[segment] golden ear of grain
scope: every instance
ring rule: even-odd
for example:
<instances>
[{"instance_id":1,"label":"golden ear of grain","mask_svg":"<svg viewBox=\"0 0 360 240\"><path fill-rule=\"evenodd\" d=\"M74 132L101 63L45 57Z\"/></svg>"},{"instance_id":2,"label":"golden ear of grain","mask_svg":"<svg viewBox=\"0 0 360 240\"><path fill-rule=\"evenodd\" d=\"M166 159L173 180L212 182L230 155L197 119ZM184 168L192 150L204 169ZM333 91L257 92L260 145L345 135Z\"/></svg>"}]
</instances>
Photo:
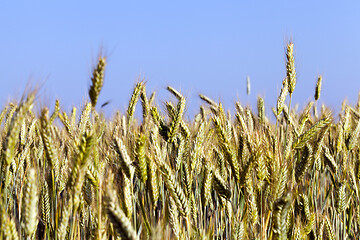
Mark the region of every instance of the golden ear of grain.
<instances>
[{"instance_id":1,"label":"golden ear of grain","mask_svg":"<svg viewBox=\"0 0 360 240\"><path fill-rule=\"evenodd\" d=\"M323 217L325 218L325 234L327 238L327 239L331 240L335 240L336 239L334 231L332 226L327 216Z\"/></svg>"},{"instance_id":2,"label":"golden ear of grain","mask_svg":"<svg viewBox=\"0 0 360 240\"><path fill-rule=\"evenodd\" d=\"M175 201L174 200L170 195L169 198L168 208L169 212L169 222L173 233L175 237L175 239L180 239L181 229L179 221L179 217L178 212Z\"/></svg>"},{"instance_id":3,"label":"golden ear of grain","mask_svg":"<svg viewBox=\"0 0 360 240\"><path fill-rule=\"evenodd\" d=\"M78 128L79 128L79 133L81 137L85 132L87 128L90 119L91 107L91 103L87 103L84 108L80 117L80 120Z\"/></svg>"},{"instance_id":4,"label":"golden ear of grain","mask_svg":"<svg viewBox=\"0 0 360 240\"><path fill-rule=\"evenodd\" d=\"M168 142L172 143L175 139L175 137L178 132L180 125L182 121L182 117L185 109L185 98L177 91L173 88L169 86L167 88L171 93L175 95L179 102L178 101L176 112L170 125L170 128L168 134Z\"/></svg>"},{"instance_id":5,"label":"golden ear of grain","mask_svg":"<svg viewBox=\"0 0 360 240\"><path fill-rule=\"evenodd\" d=\"M6 219L5 228L5 239L19 240L19 235L16 226L16 224L13 218L8 218ZM5 222L5 219L4 220Z\"/></svg>"},{"instance_id":6,"label":"golden ear of grain","mask_svg":"<svg viewBox=\"0 0 360 240\"><path fill-rule=\"evenodd\" d=\"M337 182L334 189L335 193L335 207L338 214L340 214L345 210L346 206L346 183L341 182Z\"/></svg>"},{"instance_id":7,"label":"golden ear of grain","mask_svg":"<svg viewBox=\"0 0 360 240\"><path fill-rule=\"evenodd\" d=\"M351 135L347 145L348 150L352 150L357 144L358 143L358 139L360 132L360 119L359 119L356 126L355 130L351 133Z\"/></svg>"},{"instance_id":8,"label":"golden ear of grain","mask_svg":"<svg viewBox=\"0 0 360 240\"><path fill-rule=\"evenodd\" d=\"M143 120L144 121L146 120L148 115L150 111L150 104L148 99L146 95L146 90L145 83L142 87L140 94L141 103L142 103Z\"/></svg>"},{"instance_id":9,"label":"golden ear of grain","mask_svg":"<svg viewBox=\"0 0 360 240\"><path fill-rule=\"evenodd\" d=\"M38 223L37 217L38 215L38 189L36 175L36 171L34 168L30 168L27 175L23 198L22 207L23 205L22 225L25 235L27 238L31 238L35 231Z\"/></svg>"},{"instance_id":10,"label":"golden ear of grain","mask_svg":"<svg viewBox=\"0 0 360 240\"><path fill-rule=\"evenodd\" d=\"M238 161L237 161L235 152L230 142L230 137L226 130L225 130L223 125L221 123L220 119L216 116L212 117L215 127L216 131L218 134L220 146L221 146L225 156L229 163L231 167L233 174L235 177L236 181L240 181L240 170Z\"/></svg>"},{"instance_id":11,"label":"golden ear of grain","mask_svg":"<svg viewBox=\"0 0 360 240\"><path fill-rule=\"evenodd\" d=\"M159 166L159 171L160 170L164 178L164 181L167 188L174 200L177 206L179 211L182 215L186 217L189 216L189 210L188 201L184 192L179 183L176 179L170 167L165 163L163 163L163 164Z\"/></svg>"},{"instance_id":12,"label":"golden ear of grain","mask_svg":"<svg viewBox=\"0 0 360 240\"><path fill-rule=\"evenodd\" d=\"M277 117L278 116L281 114L284 107L285 100L288 93L288 83L287 79L284 79L283 81L283 85L279 96L277 100L276 113Z\"/></svg>"},{"instance_id":13,"label":"golden ear of grain","mask_svg":"<svg viewBox=\"0 0 360 240\"><path fill-rule=\"evenodd\" d=\"M58 162L56 150L54 148L54 142L52 141L51 132L51 127L48 116L48 110L49 109L45 108L42 111L40 120L41 128L41 135L43 142L45 152L47 161L51 169L56 171L55 177L57 174Z\"/></svg>"},{"instance_id":14,"label":"golden ear of grain","mask_svg":"<svg viewBox=\"0 0 360 240\"><path fill-rule=\"evenodd\" d=\"M29 94L24 102L20 103L19 107L17 108L14 107L12 111L8 114L7 121L8 122L9 120L9 128L7 133L6 131L6 137L3 148L5 152L4 153L4 165L7 166L11 164L11 163L14 159L15 150L16 142L17 144L19 138L18 136L20 132L21 126L23 122L26 117L26 114L31 110L33 106L33 102L35 98L35 92L34 94L33 92ZM13 119L13 115L16 110L17 110L15 117Z\"/></svg>"},{"instance_id":15,"label":"golden ear of grain","mask_svg":"<svg viewBox=\"0 0 360 240\"><path fill-rule=\"evenodd\" d=\"M154 208L155 208L159 199L159 186L157 172L157 166L152 158L149 158L148 161L148 177L149 175L148 182L148 186L150 186L151 198Z\"/></svg>"},{"instance_id":16,"label":"golden ear of grain","mask_svg":"<svg viewBox=\"0 0 360 240\"><path fill-rule=\"evenodd\" d=\"M143 88L144 83L142 82L138 82L135 87L133 91L133 93L130 100L129 105L127 109L127 123L129 127L130 125L132 118L135 112L136 102L137 104L140 95Z\"/></svg>"},{"instance_id":17,"label":"golden ear of grain","mask_svg":"<svg viewBox=\"0 0 360 240\"><path fill-rule=\"evenodd\" d=\"M209 104L209 105L214 107L217 108L218 108L218 105L215 101L208 97L202 94L199 94L200 99L204 101Z\"/></svg>"},{"instance_id":18,"label":"golden ear of grain","mask_svg":"<svg viewBox=\"0 0 360 240\"><path fill-rule=\"evenodd\" d=\"M55 105L54 111L49 120L50 125L52 124L54 120L58 117L60 109L60 104L59 100L56 100Z\"/></svg>"},{"instance_id":19,"label":"golden ear of grain","mask_svg":"<svg viewBox=\"0 0 360 240\"><path fill-rule=\"evenodd\" d=\"M290 41L287 45L286 54L286 70L288 85L289 86L288 91L290 95L291 96L295 88L296 82L296 74L294 56L294 44L291 42Z\"/></svg>"},{"instance_id":20,"label":"golden ear of grain","mask_svg":"<svg viewBox=\"0 0 360 240\"><path fill-rule=\"evenodd\" d=\"M213 180L213 171L210 167L206 167L205 165L204 177L203 175L202 193L202 204L204 207L207 206L209 201L211 197L212 184Z\"/></svg>"},{"instance_id":21,"label":"golden ear of grain","mask_svg":"<svg viewBox=\"0 0 360 240\"><path fill-rule=\"evenodd\" d=\"M122 140L118 137L114 137L113 142L114 142L114 146L116 151L119 156L119 162L122 169L122 170L129 179L132 179L134 171L130 157L127 152L126 147Z\"/></svg>"},{"instance_id":22,"label":"golden ear of grain","mask_svg":"<svg viewBox=\"0 0 360 240\"><path fill-rule=\"evenodd\" d=\"M131 240L135 240L139 239L130 221L126 215L116 203L116 198L112 190L109 185L107 192L106 190L105 203L105 207L107 215L117 232L121 237L123 239Z\"/></svg>"},{"instance_id":23,"label":"golden ear of grain","mask_svg":"<svg viewBox=\"0 0 360 240\"><path fill-rule=\"evenodd\" d=\"M231 195L231 190L226 182L222 177L218 171L217 172L217 168L214 172L213 179L213 186L218 194L221 196L222 196L227 199L230 199Z\"/></svg>"},{"instance_id":24,"label":"golden ear of grain","mask_svg":"<svg viewBox=\"0 0 360 240\"><path fill-rule=\"evenodd\" d=\"M295 178L297 182L299 182L304 179L303 178L306 172L310 166L311 162L311 157L313 153L313 151L312 147L308 142L305 146L301 155L301 159L296 163L295 172Z\"/></svg>"},{"instance_id":25,"label":"golden ear of grain","mask_svg":"<svg viewBox=\"0 0 360 240\"><path fill-rule=\"evenodd\" d=\"M91 80L91 85L89 91L89 95L93 109L95 107L98 99L98 97L103 86L104 80L104 75L106 63L106 58L104 57L99 57L98 62L96 67L93 71L93 74Z\"/></svg>"},{"instance_id":26,"label":"golden ear of grain","mask_svg":"<svg viewBox=\"0 0 360 240\"><path fill-rule=\"evenodd\" d=\"M245 225L243 221L239 222L234 225L233 235L233 239L238 240L246 239L245 238Z\"/></svg>"},{"instance_id":27,"label":"golden ear of grain","mask_svg":"<svg viewBox=\"0 0 360 240\"><path fill-rule=\"evenodd\" d=\"M147 172L147 167L145 150L146 136L142 134L137 138L136 142L135 157L135 164L138 177L145 185L146 182L148 177Z\"/></svg>"},{"instance_id":28,"label":"golden ear of grain","mask_svg":"<svg viewBox=\"0 0 360 240\"><path fill-rule=\"evenodd\" d=\"M72 168L71 174L68 181L68 188L73 194L74 199L78 200L79 195L81 191L86 175L86 170L88 169L89 157L91 153L94 142L95 142L93 134L91 132L87 131L81 138L81 139L80 143L78 147L78 152L75 158ZM79 202L78 202L74 200L75 209Z\"/></svg>"},{"instance_id":29,"label":"golden ear of grain","mask_svg":"<svg viewBox=\"0 0 360 240\"><path fill-rule=\"evenodd\" d=\"M258 97L258 101L257 105L258 109L258 117L260 124L264 123L265 119L265 112L264 99L262 97Z\"/></svg>"},{"instance_id":30,"label":"golden ear of grain","mask_svg":"<svg viewBox=\"0 0 360 240\"><path fill-rule=\"evenodd\" d=\"M273 224L273 230L275 239L286 239L287 234L286 229L286 223L287 215L288 215L291 202L291 201L288 195L287 197L283 197L278 200L274 203Z\"/></svg>"},{"instance_id":31,"label":"golden ear of grain","mask_svg":"<svg viewBox=\"0 0 360 240\"><path fill-rule=\"evenodd\" d=\"M306 143L314 137L318 133L330 124L331 122L330 118L327 117L320 120L307 131L298 137L294 143L293 144L292 148L295 149L299 149L305 146Z\"/></svg>"},{"instance_id":32,"label":"golden ear of grain","mask_svg":"<svg viewBox=\"0 0 360 240\"><path fill-rule=\"evenodd\" d=\"M250 180L250 178L247 178L246 181L246 191L248 196L248 200L247 200L249 207L249 211L248 213L251 225L253 227L257 224L259 219L257 202L256 195L253 188L253 181Z\"/></svg>"},{"instance_id":33,"label":"golden ear of grain","mask_svg":"<svg viewBox=\"0 0 360 240\"><path fill-rule=\"evenodd\" d=\"M45 225L49 224L50 222L50 205L49 190L48 186L47 181L44 181L42 189L40 195L40 203L41 219Z\"/></svg>"}]
</instances>

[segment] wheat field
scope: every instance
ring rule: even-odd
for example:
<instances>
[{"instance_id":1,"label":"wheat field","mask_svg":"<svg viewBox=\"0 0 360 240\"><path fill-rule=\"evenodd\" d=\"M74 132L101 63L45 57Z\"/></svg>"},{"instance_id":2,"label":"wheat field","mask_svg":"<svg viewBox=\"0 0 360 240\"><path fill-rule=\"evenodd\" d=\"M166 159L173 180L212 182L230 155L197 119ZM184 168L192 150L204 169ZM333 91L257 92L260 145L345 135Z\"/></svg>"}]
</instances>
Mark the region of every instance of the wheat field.
<instances>
[{"instance_id":1,"label":"wheat field","mask_svg":"<svg viewBox=\"0 0 360 240\"><path fill-rule=\"evenodd\" d=\"M296 84L295 58L293 52L294 45L290 42L286 49L286 75L273 112L276 122L269 121L270 116L266 116L264 100L259 96L257 109L253 110L236 102L236 114L232 115L224 109L221 103L200 94L204 103L192 122L184 119L186 100L182 94L172 87L167 88L174 96L175 101L166 102L163 109L155 104L155 93L147 94L144 81L136 83L126 113L117 112L110 120L96 110L97 101L103 85L106 57L100 56L92 75L88 103L82 108L73 108L71 112L63 111L56 100L53 113L49 111L50 106L34 111L37 104L36 91L28 91L20 101L7 104L0 113L1 154L0 239L285 239L359 239L360 215L359 193L360 173L359 164L360 102L355 106L343 104L337 123L332 112L324 106L318 107L317 101L320 97L322 77L318 77L313 99L302 111L291 107L291 100ZM135 107L142 109L142 116L136 117Z\"/></svg>"}]
</instances>

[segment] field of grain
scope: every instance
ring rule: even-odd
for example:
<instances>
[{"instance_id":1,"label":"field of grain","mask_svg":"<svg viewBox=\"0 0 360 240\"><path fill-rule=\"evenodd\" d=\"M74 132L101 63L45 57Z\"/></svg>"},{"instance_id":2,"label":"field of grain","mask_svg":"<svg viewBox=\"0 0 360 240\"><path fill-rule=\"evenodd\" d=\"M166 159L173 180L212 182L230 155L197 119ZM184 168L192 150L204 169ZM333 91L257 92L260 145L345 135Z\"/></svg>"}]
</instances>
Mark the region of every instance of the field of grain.
<instances>
[{"instance_id":1,"label":"field of grain","mask_svg":"<svg viewBox=\"0 0 360 240\"><path fill-rule=\"evenodd\" d=\"M204 104L191 123L183 118L186 101L182 94L172 87L167 88L174 96L175 101L166 102L164 109L154 104L155 94L147 94L144 81L135 85L126 113L117 112L110 120L97 111L97 100L103 84L106 59L101 56L94 70L89 91L89 102L81 109L75 108L70 112L63 111L58 100L52 113L44 106L40 112L33 110L37 106L36 91L28 91L19 103L10 103L3 108L0 114L1 153L0 238L5 239L358 239L360 222L359 186L360 178L359 160L360 106L343 105L337 123L334 119L333 113L324 106L318 107L322 79L320 75L314 93L314 99L302 110L292 109L291 98L296 86L296 75L293 52L293 43L288 43L286 51L286 74L280 94L272 110L277 122L271 122L265 114L264 100L259 97L257 109L253 110L236 102L236 115L228 114L221 104L201 95ZM142 109L142 117L137 118L134 114L136 107Z\"/></svg>"}]
</instances>

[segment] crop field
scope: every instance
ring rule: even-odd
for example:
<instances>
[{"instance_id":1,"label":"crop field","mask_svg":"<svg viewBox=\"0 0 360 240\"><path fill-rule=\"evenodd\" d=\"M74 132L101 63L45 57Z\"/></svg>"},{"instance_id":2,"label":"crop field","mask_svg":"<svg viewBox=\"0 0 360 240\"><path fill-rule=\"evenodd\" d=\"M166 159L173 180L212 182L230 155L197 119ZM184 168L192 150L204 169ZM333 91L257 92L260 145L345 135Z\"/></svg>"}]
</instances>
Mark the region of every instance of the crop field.
<instances>
[{"instance_id":1,"label":"crop field","mask_svg":"<svg viewBox=\"0 0 360 240\"><path fill-rule=\"evenodd\" d=\"M322 77L320 75L313 93L308 93L315 98L302 110L292 107L291 99L296 87L296 75L292 42L286 48L286 74L276 103L272 111L276 121L270 121L271 116L265 116L264 101L260 96L256 110L236 102L236 115L229 114L222 104L200 94L203 104L191 121L185 120L184 114L186 99L180 92L171 87L166 88L174 95L174 101L165 102L164 107L155 105L155 93L147 94L144 82L137 82L125 113L118 112L109 119L98 111L97 100L103 86L106 57L100 56L92 75L88 103L83 107L67 112L62 110L59 101L36 112L37 92L29 90L19 102L8 103L0 112L1 171L0 176L0 239L320 239L360 239L360 199L359 194L360 172L359 165L360 103L354 106L344 104L337 120L327 106L318 106L317 101L320 97ZM135 108L142 111L142 116L136 117Z\"/></svg>"}]
</instances>

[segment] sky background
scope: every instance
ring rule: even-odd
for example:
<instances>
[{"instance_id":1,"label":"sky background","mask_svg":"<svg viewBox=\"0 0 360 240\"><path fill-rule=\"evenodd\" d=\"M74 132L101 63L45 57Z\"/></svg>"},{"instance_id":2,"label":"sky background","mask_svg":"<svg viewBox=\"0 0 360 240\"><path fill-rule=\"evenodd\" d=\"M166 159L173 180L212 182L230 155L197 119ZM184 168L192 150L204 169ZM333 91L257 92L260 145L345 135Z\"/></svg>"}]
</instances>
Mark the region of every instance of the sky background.
<instances>
[{"instance_id":1,"label":"sky background","mask_svg":"<svg viewBox=\"0 0 360 240\"><path fill-rule=\"evenodd\" d=\"M159 105L172 98L165 88L170 85L179 90L188 98L187 115L192 118L202 103L197 94L202 93L216 100L221 100L227 109L232 109L236 100L255 106L258 95L264 97L268 114L272 114L270 108L275 105L285 73L285 45L291 38L295 45L295 60L298 79L293 96L293 103L299 103L301 107L313 98L317 75L323 74L323 89L319 100L338 111L344 98L355 106L360 88L360 1L332 1L321 1L97 1L0 1L0 104L4 104L12 98L20 98L28 82L42 84L40 99L46 104L54 105L55 99L59 99L64 110L70 110L72 106L80 106L87 100L91 74L101 48L108 57L104 86L99 99L100 105L106 101L112 101L103 110L110 113L118 109L125 112L135 83L144 77L148 92L156 91ZM251 96L246 95L246 76L251 78Z\"/></svg>"}]
</instances>

